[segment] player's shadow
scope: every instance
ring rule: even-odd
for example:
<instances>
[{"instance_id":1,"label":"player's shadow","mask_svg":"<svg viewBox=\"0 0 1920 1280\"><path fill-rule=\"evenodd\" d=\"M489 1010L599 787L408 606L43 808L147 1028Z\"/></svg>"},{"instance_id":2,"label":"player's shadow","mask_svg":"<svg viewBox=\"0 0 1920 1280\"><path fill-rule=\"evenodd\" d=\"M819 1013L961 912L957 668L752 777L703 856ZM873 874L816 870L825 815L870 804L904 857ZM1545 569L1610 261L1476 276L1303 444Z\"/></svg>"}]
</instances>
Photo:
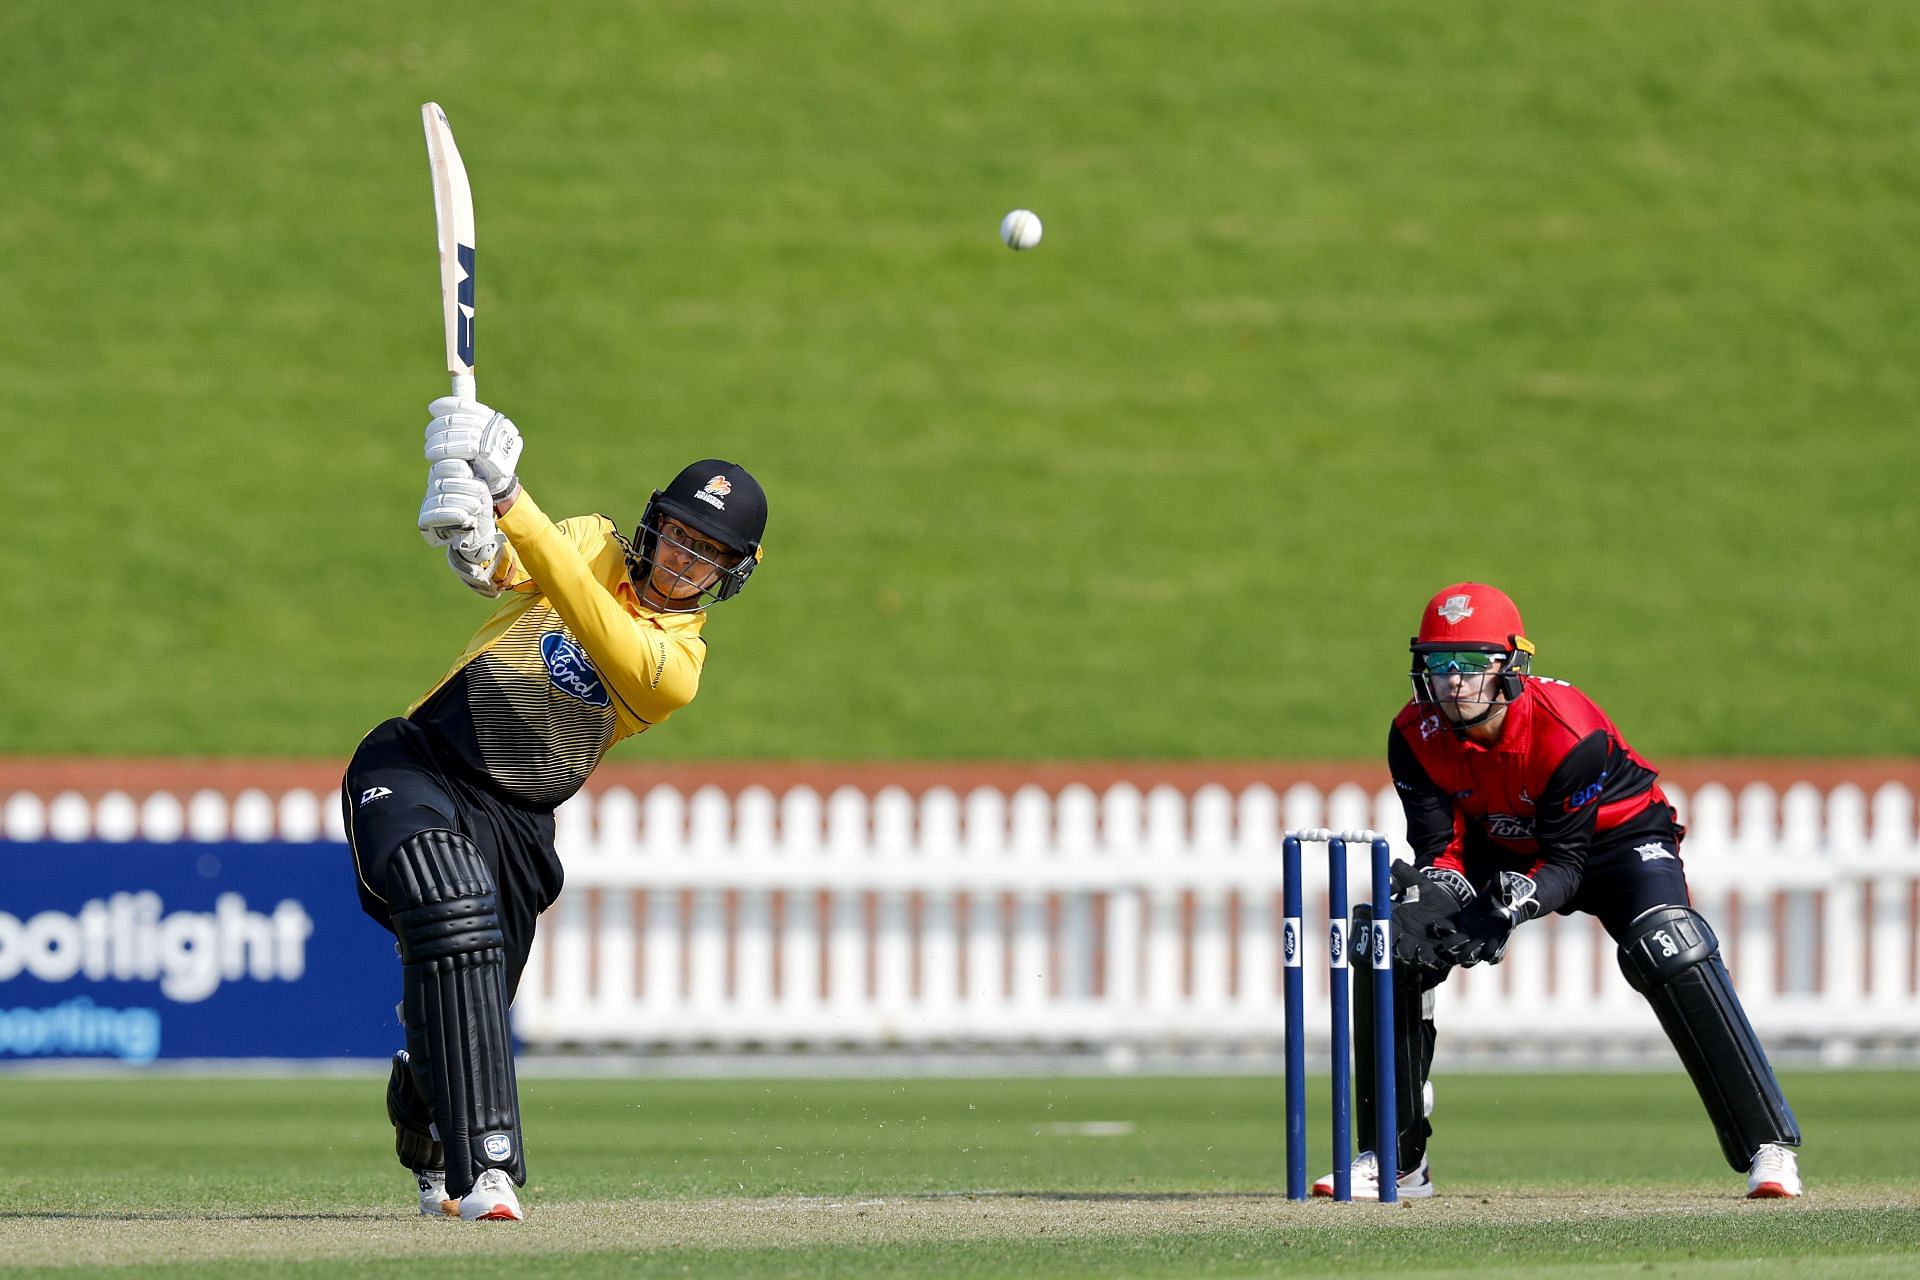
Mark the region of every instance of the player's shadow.
<instances>
[{"instance_id":1,"label":"player's shadow","mask_svg":"<svg viewBox=\"0 0 1920 1280\"><path fill-rule=\"evenodd\" d=\"M355 1211L319 1212L295 1212L264 1214L218 1214L189 1211L131 1211L127 1210L63 1211L0 1210L0 1222L104 1221L125 1222L263 1223L347 1221L368 1221L394 1218L394 1214L377 1208Z\"/></svg>"},{"instance_id":2,"label":"player's shadow","mask_svg":"<svg viewBox=\"0 0 1920 1280\"><path fill-rule=\"evenodd\" d=\"M969 1199L987 1201L1029 1200L1055 1202L1163 1202L1260 1201L1283 1198L1281 1191L1063 1191L1034 1191L944 1192L902 1197L906 1199L935 1200Z\"/></svg>"}]
</instances>

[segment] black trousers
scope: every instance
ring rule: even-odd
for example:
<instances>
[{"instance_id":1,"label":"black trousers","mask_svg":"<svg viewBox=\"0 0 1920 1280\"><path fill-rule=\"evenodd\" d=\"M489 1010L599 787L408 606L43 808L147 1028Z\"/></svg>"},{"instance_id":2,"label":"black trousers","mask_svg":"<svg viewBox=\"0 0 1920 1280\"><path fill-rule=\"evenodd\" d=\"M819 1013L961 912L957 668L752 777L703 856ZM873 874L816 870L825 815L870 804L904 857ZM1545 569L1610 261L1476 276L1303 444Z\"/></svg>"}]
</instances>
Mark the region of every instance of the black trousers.
<instances>
[{"instance_id":1,"label":"black trousers","mask_svg":"<svg viewBox=\"0 0 1920 1280\"><path fill-rule=\"evenodd\" d=\"M441 765L425 732L410 721L398 718L383 722L363 739L346 769L341 799L361 904L368 915L391 932L392 926L385 891L388 859L401 843L424 829L450 829L473 842L493 874L506 946L508 999L515 993L533 942L537 917L560 895L564 873L554 845L553 814L509 801Z\"/></svg>"},{"instance_id":2,"label":"black trousers","mask_svg":"<svg viewBox=\"0 0 1920 1280\"><path fill-rule=\"evenodd\" d=\"M1649 909L1665 905L1691 905L1679 846L1685 832L1669 806L1655 806L1629 823L1595 837L1578 891L1556 914L1592 914L1618 943L1629 924ZM1434 1054L1436 1027L1431 1015L1431 993L1451 972L1397 964L1394 971L1396 1040L1395 1057L1399 1111L1400 1169L1411 1170L1424 1158L1432 1130L1424 1111L1422 1097ZM1371 1062L1372 1002L1370 974L1361 974L1354 987L1355 1049L1360 1063ZM1356 1131L1369 1146L1375 1129L1371 1071L1360 1070L1354 1084ZM1467 873L1477 891L1484 891L1508 860L1469 846L1466 852Z\"/></svg>"}]
</instances>

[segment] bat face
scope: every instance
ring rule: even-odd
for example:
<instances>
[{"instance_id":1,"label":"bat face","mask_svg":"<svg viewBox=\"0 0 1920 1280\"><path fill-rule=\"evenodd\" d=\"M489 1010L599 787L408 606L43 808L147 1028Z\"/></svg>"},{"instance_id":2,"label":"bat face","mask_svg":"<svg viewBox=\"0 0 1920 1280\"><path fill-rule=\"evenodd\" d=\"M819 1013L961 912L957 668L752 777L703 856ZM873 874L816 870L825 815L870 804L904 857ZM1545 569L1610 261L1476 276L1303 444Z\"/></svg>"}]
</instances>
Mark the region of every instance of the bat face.
<instances>
[{"instance_id":1,"label":"bat face","mask_svg":"<svg viewBox=\"0 0 1920 1280\"><path fill-rule=\"evenodd\" d=\"M454 314L448 321L455 327L455 332L449 335L450 361L456 362L471 375L475 353L474 329L475 309L475 249L471 243L456 244L456 259L459 275L456 291Z\"/></svg>"},{"instance_id":2,"label":"bat face","mask_svg":"<svg viewBox=\"0 0 1920 1280\"><path fill-rule=\"evenodd\" d=\"M475 356L475 220L469 181L444 111L434 102L422 106L422 116L432 174L441 271L442 310L448 372L454 377L455 393L472 399Z\"/></svg>"}]
</instances>

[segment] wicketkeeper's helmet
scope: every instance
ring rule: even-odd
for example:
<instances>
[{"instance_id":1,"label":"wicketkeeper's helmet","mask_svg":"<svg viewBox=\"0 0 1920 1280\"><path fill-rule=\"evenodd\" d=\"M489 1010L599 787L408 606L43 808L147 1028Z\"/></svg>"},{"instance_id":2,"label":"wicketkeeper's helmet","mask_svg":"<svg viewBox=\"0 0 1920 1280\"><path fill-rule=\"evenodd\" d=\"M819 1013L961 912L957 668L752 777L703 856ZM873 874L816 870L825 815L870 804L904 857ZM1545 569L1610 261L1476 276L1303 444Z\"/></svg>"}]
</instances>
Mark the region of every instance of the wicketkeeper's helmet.
<instances>
[{"instance_id":1,"label":"wicketkeeper's helmet","mask_svg":"<svg viewBox=\"0 0 1920 1280\"><path fill-rule=\"evenodd\" d=\"M1519 698L1535 649L1526 637L1518 608L1507 594L1487 584L1467 582L1446 586L1429 601L1420 619L1419 632L1411 639L1411 677L1415 698L1423 703L1435 700L1426 655L1445 653L1484 653L1503 657L1498 689L1507 703ZM1462 727L1484 721L1498 707L1493 707L1473 720L1462 722Z\"/></svg>"},{"instance_id":2,"label":"wicketkeeper's helmet","mask_svg":"<svg viewBox=\"0 0 1920 1280\"><path fill-rule=\"evenodd\" d=\"M656 566L663 519L671 518L728 549L732 555L716 559L682 547L695 561L695 567L710 566L719 571L713 582L699 590L670 600L665 612L693 612L737 595L762 557L762 540L768 517L767 497L760 483L739 464L710 458L684 468L664 490L654 491L628 551L629 570L636 586L645 588Z\"/></svg>"}]
</instances>

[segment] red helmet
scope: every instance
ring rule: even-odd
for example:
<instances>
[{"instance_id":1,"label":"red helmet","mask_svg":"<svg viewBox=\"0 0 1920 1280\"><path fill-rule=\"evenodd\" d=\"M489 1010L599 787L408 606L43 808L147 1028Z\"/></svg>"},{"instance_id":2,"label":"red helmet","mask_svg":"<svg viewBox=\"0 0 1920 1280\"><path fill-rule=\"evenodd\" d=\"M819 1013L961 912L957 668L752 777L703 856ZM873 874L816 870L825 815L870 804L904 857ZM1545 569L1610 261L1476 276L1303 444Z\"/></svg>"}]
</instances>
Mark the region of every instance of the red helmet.
<instances>
[{"instance_id":1,"label":"red helmet","mask_svg":"<svg viewBox=\"0 0 1920 1280\"><path fill-rule=\"evenodd\" d=\"M1410 675L1417 701L1434 702L1431 677L1420 655L1475 650L1504 655L1498 690L1508 703L1519 699L1535 648L1526 637L1517 605L1502 591L1484 583L1457 583L1442 589L1431 599L1422 614L1418 633L1409 644L1413 657ZM1462 729L1485 720L1498 708L1490 707L1478 717L1460 723Z\"/></svg>"},{"instance_id":2,"label":"red helmet","mask_svg":"<svg viewBox=\"0 0 1920 1280\"><path fill-rule=\"evenodd\" d=\"M1509 653L1517 648L1531 653L1532 645L1526 642L1520 613L1510 596L1487 584L1467 582L1445 587L1430 600L1421 617L1418 633L1411 642L1414 650L1487 648Z\"/></svg>"}]
</instances>

